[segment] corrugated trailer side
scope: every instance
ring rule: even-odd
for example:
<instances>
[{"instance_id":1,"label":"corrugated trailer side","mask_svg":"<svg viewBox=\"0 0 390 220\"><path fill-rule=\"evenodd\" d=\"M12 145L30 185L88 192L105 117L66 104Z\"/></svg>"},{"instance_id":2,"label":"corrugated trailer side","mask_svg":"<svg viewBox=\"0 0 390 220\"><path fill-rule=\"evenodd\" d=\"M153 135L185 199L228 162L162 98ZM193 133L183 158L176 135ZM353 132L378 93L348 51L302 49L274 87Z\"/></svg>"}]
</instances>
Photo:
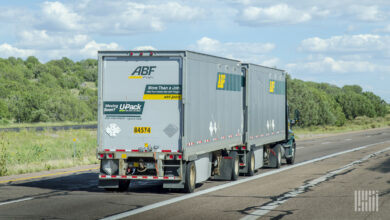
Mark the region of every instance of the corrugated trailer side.
<instances>
[{"instance_id":1,"label":"corrugated trailer side","mask_svg":"<svg viewBox=\"0 0 390 220\"><path fill-rule=\"evenodd\" d=\"M187 159L192 156L209 152L242 144L243 122L243 99L242 74L239 61L191 52L187 51L184 64L183 89L184 119L184 127L185 125L183 140L184 158Z\"/></svg>"},{"instance_id":2,"label":"corrugated trailer side","mask_svg":"<svg viewBox=\"0 0 390 220\"><path fill-rule=\"evenodd\" d=\"M286 119L285 115L286 111L286 73L282 70L251 64L245 64L246 70L246 99L247 119L246 142L248 146L258 146L285 140L286 138Z\"/></svg>"},{"instance_id":3,"label":"corrugated trailer side","mask_svg":"<svg viewBox=\"0 0 390 220\"><path fill-rule=\"evenodd\" d=\"M221 179L238 179L238 154L232 151L234 146L242 145L243 123L243 88L240 61L187 51L100 51L99 54L98 143L97 157L101 160L101 166L98 185L106 189L115 188L123 191L128 187L129 181L134 179L151 180L163 180L165 188L183 188L188 192L193 192L196 183L204 182L213 175Z\"/></svg>"},{"instance_id":4,"label":"corrugated trailer side","mask_svg":"<svg viewBox=\"0 0 390 220\"><path fill-rule=\"evenodd\" d=\"M99 51L98 98L98 141L97 158L101 160L99 179L99 186L106 189L126 190L131 180L162 180L164 188L182 188L186 192L193 192L196 185L212 177L219 180L237 180L240 172L252 176L256 169L264 165L277 168L281 166L281 159L285 158L288 164L294 163L295 153L295 140L292 133L287 134L286 93L286 75L284 71L252 64L243 64L239 61L188 51Z\"/></svg>"}]
</instances>

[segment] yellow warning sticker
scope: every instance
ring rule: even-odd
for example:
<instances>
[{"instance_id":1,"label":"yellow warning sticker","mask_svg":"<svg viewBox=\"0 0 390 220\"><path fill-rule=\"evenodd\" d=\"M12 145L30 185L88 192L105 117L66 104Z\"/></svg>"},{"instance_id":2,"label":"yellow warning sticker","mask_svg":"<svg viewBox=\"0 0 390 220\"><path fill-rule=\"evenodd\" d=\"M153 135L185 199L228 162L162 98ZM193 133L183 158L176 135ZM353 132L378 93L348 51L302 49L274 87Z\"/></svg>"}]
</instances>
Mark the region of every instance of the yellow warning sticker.
<instances>
[{"instance_id":1,"label":"yellow warning sticker","mask_svg":"<svg viewBox=\"0 0 390 220\"><path fill-rule=\"evenodd\" d=\"M127 78L132 79L141 79L144 77L142 76L130 76Z\"/></svg>"},{"instance_id":2,"label":"yellow warning sticker","mask_svg":"<svg viewBox=\"0 0 390 220\"><path fill-rule=\"evenodd\" d=\"M180 100L182 99L182 95L180 94L144 94L143 99L144 100Z\"/></svg>"}]
</instances>

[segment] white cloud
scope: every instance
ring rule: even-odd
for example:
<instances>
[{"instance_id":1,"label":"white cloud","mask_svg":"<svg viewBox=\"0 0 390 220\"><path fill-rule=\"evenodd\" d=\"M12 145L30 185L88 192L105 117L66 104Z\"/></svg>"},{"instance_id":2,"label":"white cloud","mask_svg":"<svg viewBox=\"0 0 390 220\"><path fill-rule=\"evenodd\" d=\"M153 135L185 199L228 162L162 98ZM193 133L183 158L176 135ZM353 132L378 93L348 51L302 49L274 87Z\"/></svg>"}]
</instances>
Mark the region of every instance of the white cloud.
<instances>
[{"instance_id":1,"label":"white cloud","mask_svg":"<svg viewBox=\"0 0 390 220\"><path fill-rule=\"evenodd\" d=\"M279 64L280 60L277 58L270 58L272 59L265 60L260 63L260 65L271 67L275 67Z\"/></svg>"},{"instance_id":2,"label":"white cloud","mask_svg":"<svg viewBox=\"0 0 390 220\"><path fill-rule=\"evenodd\" d=\"M120 49L119 45L116 43L111 43L107 44L103 43L96 43L94 40L89 42L80 50L80 53L84 55L86 57L96 57L97 55L97 51L102 50L116 50Z\"/></svg>"},{"instance_id":3,"label":"white cloud","mask_svg":"<svg viewBox=\"0 0 390 220\"><path fill-rule=\"evenodd\" d=\"M383 32L390 32L390 24L388 24L388 25L381 29L379 29L376 31Z\"/></svg>"},{"instance_id":4,"label":"white cloud","mask_svg":"<svg viewBox=\"0 0 390 220\"><path fill-rule=\"evenodd\" d=\"M384 13L377 8L379 7L375 5L371 6L357 5L353 5L351 6L350 6L348 11L350 15L361 21L373 22L380 21L384 20L386 17Z\"/></svg>"},{"instance_id":5,"label":"white cloud","mask_svg":"<svg viewBox=\"0 0 390 220\"><path fill-rule=\"evenodd\" d=\"M61 32L71 30L76 30L82 33L94 33L105 34L108 32L111 34L130 34L155 31L161 31L165 29L168 22L173 23L178 23L192 21L203 18L205 14L205 10L198 7L192 7L179 2L172 1L163 3L151 1L133 2L125 0L113 1L98 0L90 1L83 0L80 4L73 4L71 3L65 4L58 2L47 2L43 3L40 15L36 14L40 21L32 24L39 29L45 29L51 31L57 31Z\"/></svg>"},{"instance_id":6,"label":"white cloud","mask_svg":"<svg viewBox=\"0 0 390 220\"><path fill-rule=\"evenodd\" d=\"M313 1L295 0L297 1L280 0L276 1L272 0L264 0L260 1L252 0L229 0L231 7L236 7L240 12L238 15L239 24L255 26L267 24L294 24L301 23L313 20L317 18L329 17L339 19L362 22L382 22L388 20L389 17L387 11L390 5L390 1L378 0L362 0L358 1L352 0L317 0Z\"/></svg>"},{"instance_id":7,"label":"white cloud","mask_svg":"<svg viewBox=\"0 0 390 220\"><path fill-rule=\"evenodd\" d=\"M334 36L330 38L326 39L322 39L317 37L305 39L301 43L300 49L304 51L315 52L372 52L377 51L379 52L390 49L390 36L385 36L366 34L362 34L360 35L352 35Z\"/></svg>"},{"instance_id":8,"label":"white cloud","mask_svg":"<svg viewBox=\"0 0 390 220\"><path fill-rule=\"evenodd\" d=\"M314 73L364 73L373 72L383 68L375 64L365 61L338 60L331 57L324 57L321 59L300 63L291 63L286 65L287 70L293 72L301 72L299 71Z\"/></svg>"},{"instance_id":9,"label":"white cloud","mask_svg":"<svg viewBox=\"0 0 390 220\"><path fill-rule=\"evenodd\" d=\"M11 56L18 57L26 58L27 57L35 54L36 52L37 51L26 49L20 49L12 46L12 45L5 43L4 43L0 45L0 56L4 58L7 58Z\"/></svg>"},{"instance_id":10,"label":"white cloud","mask_svg":"<svg viewBox=\"0 0 390 220\"><path fill-rule=\"evenodd\" d=\"M134 48L133 50L140 51L151 51L158 50L152 46L145 45L147 46L139 46Z\"/></svg>"},{"instance_id":11,"label":"white cloud","mask_svg":"<svg viewBox=\"0 0 390 220\"><path fill-rule=\"evenodd\" d=\"M42 13L40 16L42 23L41 25L52 28L53 29L72 30L76 30L81 28L82 16L81 16L75 12L69 7L59 2L44 2L42 6Z\"/></svg>"},{"instance_id":12,"label":"white cloud","mask_svg":"<svg viewBox=\"0 0 390 220\"><path fill-rule=\"evenodd\" d=\"M217 53L223 48L220 48L221 44L218 40L213 39L206 37L204 37L197 41L196 46L197 49L203 52L212 53Z\"/></svg>"},{"instance_id":13,"label":"white cloud","mask_svg":"<svg viewBox=\"0 0 390 220\"><path fill-rule=\"evenodd\" d=\"M207 37L203 37L197 41L195 45L191 45L190 48L191 49L202 52L207 53L239 60L244 62L263 63L269 64L275 67L279 60L275 58L270 58L266 55L269 53L275 48L275 45L270 43L260 43L238 42L221 42L215 39Z\"/></svg>"},{"instance_id":14,"label":"white cloud","mask_svg":"<svg viewBox=\"0 0 390 220\"><path fill-rule=\"evenodd\" d=\"M198 40L196 44L197 48L198 49L204 52L213 53L230 54L233 52L237 52L245 54L245 53L250 54L264 54L268 53L274 49L276 45L269 43L259 43L237 42L221 42L212 38L204 37L199 40Z\"/></svg>"},{"instance_id":15,"label":"white cloud","mask_svg":"<svg viewBox=\"0 0 390 220\"><path fill-rule=\"evenodd\" d=\"M308 21L312 19L312 15L308 12L301 10L296 9L286 4L278 4L268 7L261 7L249 6L243 9L239 19L240 23L251 25L272 24L293 24L300 23Z\"/></svg>"},{"instance_id":16,"label":"white cloud","mask_svg":"<svg viewBox=\"0 0 390 220\"><path fill-rule=\"evenodd\" d=\"M65 33L49 33L45 30L33 30L31 31L22 31L19 35L20 39L18 45L18 46L26 48L52 49L57 48L76 48L84 45L88 42L89 38L86 34L74 34L76 35Z\"/></svg>"}]
</instances>

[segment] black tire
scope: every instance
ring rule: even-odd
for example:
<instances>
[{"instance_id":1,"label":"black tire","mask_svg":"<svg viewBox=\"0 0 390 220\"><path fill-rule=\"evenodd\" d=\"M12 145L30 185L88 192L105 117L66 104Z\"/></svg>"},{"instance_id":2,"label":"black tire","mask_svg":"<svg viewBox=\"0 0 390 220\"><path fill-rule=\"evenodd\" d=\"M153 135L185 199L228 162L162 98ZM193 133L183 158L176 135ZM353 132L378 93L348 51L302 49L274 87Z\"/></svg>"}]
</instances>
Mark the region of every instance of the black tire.
<instances>
[{"instance_id":1,"label":"black tire","mask_svg":"<svg viewBox=\"0 0 390 220\"><path fill-rule=\"evenodd\" d=\"M119 186L117 190L120 192L128 191L126 190L128 189L130 184L130 180L119 180L118 186Z\"/></svg>"},{"instance_id":2,"label":"black tire","mask_svg":"<svg viewBox=\"0 0 390 220\"><path fill-rule=\"evenodd\" d=\"M231 151L229 154L229 156L233 158L232 172L231 179L232 180L234 181L238 179L239 173L239 157L236 151Z\"/></svg>"},{"instance_id":3,"label":"black tire","mask_svg":"<svg viewBox=\"0 0 390 220\"><path fill-rule=\"evenodd\" d=\"M255 158L254 153L255 152L252 151L248 152L247 157L247 164L248 170L247 175L249 176L253 176L255 171Z\"/></svg>"},{"instance_id":4,"label":"black tire","mask_svg":"<svg viewBox=\"0 0 390 220\"><path fill-rule=\"evenodd\" d=\"M286 158L287 165L288 164L294 164L295 160L296 150L296 144L297 143L293 142L293 152L292 157L288 158Z\"/></svg>"},{"instance_id":5,"label":"black tire","mask_svg":"<svg viewBox=\"0 0 390 220\"><path fill-rule=\"evenodd\" d=\"M190 193L194 192L196 185L196 167L194 161L190 161L192 162L188 162L186 166L185 180L184 187L184 192L189 193Z\"/></svg>"},{"instance_id":6,"label":"black tire","mask_svg":"<svg viewBox=\"0 0 390 220\"><path fill-rule=\"evenodd\" d=\"M281 162L282 158L281 151L281 145L277 144L273 149L273 151L274 151L276 155L275 154L276 158L276 163L275 168L277 168L277 169L281 167Z\"/></svg>"}]
</instances>

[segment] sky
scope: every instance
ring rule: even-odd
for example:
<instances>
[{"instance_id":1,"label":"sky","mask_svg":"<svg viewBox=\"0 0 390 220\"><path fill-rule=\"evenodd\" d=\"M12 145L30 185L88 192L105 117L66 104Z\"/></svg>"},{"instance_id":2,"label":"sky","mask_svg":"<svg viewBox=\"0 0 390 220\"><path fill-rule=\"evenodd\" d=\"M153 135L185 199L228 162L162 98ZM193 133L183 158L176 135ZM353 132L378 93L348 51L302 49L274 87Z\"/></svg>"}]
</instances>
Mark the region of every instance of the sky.
<instances>
[{"instance_id":1,"label":"sky","mask_svg":"<svg viewBox=\"0 0 390 220\"><path fill-rule=\"evenodd\" d=\"M292 1L272 0L145 0L80 0L58 1L23 0L1 0L0 5L0 57L5 58L11 56L25 58L35 56L42 62L67 57L76 61L89 58L97 58L97 50L191 50L240 60L286 70L292 77L307 81L324 82L339 86L355 84L360 85L364 91L372 91L390 104L390 1L386 0L296 0Z\"/></svg>"}]
</instances>

